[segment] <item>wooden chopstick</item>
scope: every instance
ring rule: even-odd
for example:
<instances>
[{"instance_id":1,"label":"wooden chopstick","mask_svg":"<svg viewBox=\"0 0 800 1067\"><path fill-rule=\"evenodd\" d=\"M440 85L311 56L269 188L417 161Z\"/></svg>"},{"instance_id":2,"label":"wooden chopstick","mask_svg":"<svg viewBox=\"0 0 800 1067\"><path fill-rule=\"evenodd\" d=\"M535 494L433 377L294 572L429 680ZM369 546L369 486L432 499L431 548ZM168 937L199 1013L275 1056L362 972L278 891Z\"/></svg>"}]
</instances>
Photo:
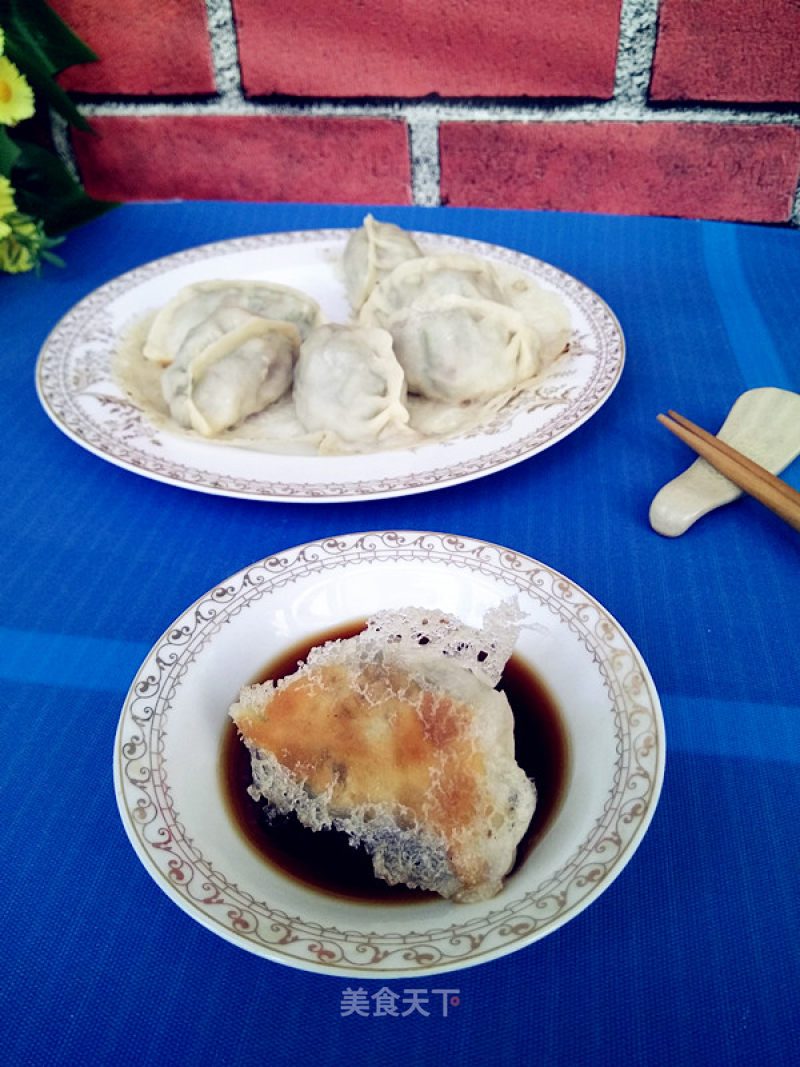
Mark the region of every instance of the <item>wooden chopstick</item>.
<instances>
[{"instance_id":1,"label":"wooden chopstick","mask_svg":"<svg viewBox=\"0 0 800 1067\"><path fill-rule=\"evenodd\" d=\"M800 531L800 494L786 483L740 452L671 409L666 416L660 413L657 420L731 481L780 517L795 529Z\"/></svg>"}]
</instances>

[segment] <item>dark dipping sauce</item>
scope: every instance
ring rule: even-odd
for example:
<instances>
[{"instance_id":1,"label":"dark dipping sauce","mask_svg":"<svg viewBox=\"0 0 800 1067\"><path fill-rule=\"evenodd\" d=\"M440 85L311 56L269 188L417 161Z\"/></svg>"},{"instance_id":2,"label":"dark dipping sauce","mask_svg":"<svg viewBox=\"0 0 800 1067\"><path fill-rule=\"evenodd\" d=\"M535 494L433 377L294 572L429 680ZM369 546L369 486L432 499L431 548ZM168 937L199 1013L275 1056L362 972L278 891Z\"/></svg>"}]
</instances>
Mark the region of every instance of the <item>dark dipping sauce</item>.
<instances>
[{"instance_id":1,"label":"dark dipping sauce","mask_svg":"<svg viewBox=\"0 0 800 1067\"><path fill-rule=\"evenodd\" d=\"M220 761L220 775L223 795L233 822L250 846L272 865L311 889L352 900L384 904L431 900L431 892L389 885L374 876L371 859L363 848L353 848L345 832L334 830L313 831L302 825L294 815L267 815L263 801L254 801L246 791L252 780L249 752L232 720L224 730ZM498 688L505 693L513 711L516 761L536 784L537 802L532 821L518 847L516 861L508 877L512 878L551 824L563 800L569 769L568 741L556 703L541 680L516 653L507 664ZM332 640L350 638L364 629L364 622L356 622L321 633L311 640L299 643L267 665L254 682L281 678L294 673L313 647Z\"/></svg>"}]
</instances>

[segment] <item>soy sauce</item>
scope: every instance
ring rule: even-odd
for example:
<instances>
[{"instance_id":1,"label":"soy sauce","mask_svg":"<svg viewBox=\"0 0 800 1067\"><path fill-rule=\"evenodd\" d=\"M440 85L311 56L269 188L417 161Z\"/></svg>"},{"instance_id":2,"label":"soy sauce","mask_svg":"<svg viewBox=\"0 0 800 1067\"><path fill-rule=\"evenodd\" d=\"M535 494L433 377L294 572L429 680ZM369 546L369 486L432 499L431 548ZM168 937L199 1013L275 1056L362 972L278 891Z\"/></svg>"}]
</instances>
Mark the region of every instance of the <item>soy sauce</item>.
<instances>
[{"instance_id":1,"label":"soy sauce","mask_svg":"<svg viewBox=\"0 0 800 1067\"><path fill-rule=\"evenodd\" d=\"M430 892L389 885L373 875L371 860L364 849L352 847L345 833L335 830L313 831L302 825L294 814L270 816L265 813L263 801L254 801L246 791L252 780L249 753L232 721L223 733L220 760L221 789L233 822L248 843L264 860L309 888L346 899L385 904L431 900ZM518 847L514 872L519 868L551 824L563 800L568 773L569 757L567 738L559 710L543 682L520 657L514 653L506 666L499 687L506 694L514 714L516 760L537 786L537 804L531 824ZM312 640L300 642L267 665L254 682L283 677L294 672L313 647L331 640L348 638L364 630L364 622L356 622L318 634Z\"/></svg>"}]
</instances>

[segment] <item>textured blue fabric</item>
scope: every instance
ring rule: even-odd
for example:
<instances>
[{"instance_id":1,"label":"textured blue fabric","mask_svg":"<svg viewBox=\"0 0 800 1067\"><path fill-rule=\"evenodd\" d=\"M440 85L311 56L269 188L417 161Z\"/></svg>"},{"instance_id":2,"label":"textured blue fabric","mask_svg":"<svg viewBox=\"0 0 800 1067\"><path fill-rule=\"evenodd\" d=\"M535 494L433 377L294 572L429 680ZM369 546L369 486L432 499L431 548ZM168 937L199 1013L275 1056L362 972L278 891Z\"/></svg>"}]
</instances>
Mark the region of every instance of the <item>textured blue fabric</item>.
<instances>
[{"instance_id":1,"label":"textured blue fabric","mask_svg":"<svg viewBox=\"0 0 800 1067\"><path fill-rule=\"evenodd\" d=\"M772 228L678 220L451 209L375 208L376 215L416 229L448 232L513 247L555 264L593 287L617 313L627 338L627 365L614 396L584 427L542 454L478 482L394 500L316 505L229 500L157 483L105 463L65 438L41 412L34 389L34 361L47 334L76 301L125 270L189 246L250 233L358 224L365 209L347 206L180 203L126 206L72 234L64 248L66 270L0 278L0 415L3 428L0 617L2 956L3 1063L216 1065L405 1063L590 1065L785 1064L795 1060L798 1008L800 737L799 535L749 498L708 516L677 541L660 538L647 525L649 500L693 458L654 418L669 406L714 429L742 390L766 383L800 391L800 233ZM484 538L539 558L590 591L626 628L646 658L662 697L668 737L667 773L660 807L640 849L615 883L589 909L543 940L502 960L422 981L354 981L304 973L259 959L211 934L172 904L151 880L130 848L116 810L112 779L113 739L124 694L145 653L177 616L207 589L254 560L319 536L386 528L429 529ZM432 993L427 1017L342 1016L342 998L348 985L374 994L383 984L402 997L408 987L459 990L445 1017ZM783 475L798 485L798 461Z\"/></svg>"}]
</instances>

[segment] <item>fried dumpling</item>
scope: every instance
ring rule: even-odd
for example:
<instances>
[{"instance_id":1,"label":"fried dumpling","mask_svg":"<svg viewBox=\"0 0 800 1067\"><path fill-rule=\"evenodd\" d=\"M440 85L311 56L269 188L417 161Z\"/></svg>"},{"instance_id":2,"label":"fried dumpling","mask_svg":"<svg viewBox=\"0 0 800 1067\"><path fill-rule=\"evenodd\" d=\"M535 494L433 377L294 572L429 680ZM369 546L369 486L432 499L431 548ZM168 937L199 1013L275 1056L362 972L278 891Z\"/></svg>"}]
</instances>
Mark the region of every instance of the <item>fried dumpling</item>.
<instances>
[{"instance_id":1,"label":"fried dumpling","mask_svg":"<svg viewBox=\"0 0 800 1067\"><path fill-rule=\"evenodd\" d=\"M374 441L392 431L405 428L410 418L405 404L406 386L403 371L394 355L391 336L384 330L329 324L312 331L302 344L294 375L293 396L297 418L308 432L319 431L347 442Z\"/></svg>"},{"instance_id":2,"label":"fried dumpling","mask_svg":"<svg viewBox=\"0 0 800 1067\"><path fill-rule=\"evenodd\" d=\"M294 813L305 827L345 831L353 845L363 846L371 857L376 876L390 883L431 890L457 901L481 900L496 895L514 862L517 846L530 822L536 801L534 786L514 759L513 715L505 697L478 668L481 652L470 664L470 652L481 648L481 634L465 627L456 620L407 609L396 626L393 618L375 620L358 636L317 646L295 673L283 679L243 688L230 713L251 753L252 796L277 813ZM442 643L432 631L453 626L454 640Z\"/></svg>"},{"instance_id":3,"label":"fried dumpling","mask_svg":"<svg viewBox=\"0 0 800 1067\"><path fill-rule=\"evenodd\" d=\"M299 350L300 334L294 325L240 312L232 321L229 312L222 316L230 328L211 330L208 323L199 331L201 336L191 335L161 376L162 392L172 416L178 424L210 438L238 425L249 416L263 410L287 393L291 386L294 362Z\"/></svg>"},{"instance_id":4,"label":"fried dumpling","mask_svg":"<svg viewBox=\"0 0 800 1067\"><path fill-rule=\"evenodd\" d=\"M324 319L317 302L309 295L293 288L270 282L258 281L213 280L193 284L183 288L157 313L150 327L143 349L145 358L166 366L173 362L191 332L201 327L212 316L222 309L236 309L274 321L288 322L295 326L302 338Z\"/></svg>"},{"instance_id":5,"label":"fried dumpling","mask_svg":"<svg viewBox=\"0 0 800 1067\"><path fill-rule=\"evenodd\" d=\"M371 215L367 215L361 227L353 231L346 244L343 256L342 265L346 292L351 305L355 310L359 310L376 285L402 262L422 256L422 252L410 234L394 224L376 221Z\"/></svg>"}]
</instances>

